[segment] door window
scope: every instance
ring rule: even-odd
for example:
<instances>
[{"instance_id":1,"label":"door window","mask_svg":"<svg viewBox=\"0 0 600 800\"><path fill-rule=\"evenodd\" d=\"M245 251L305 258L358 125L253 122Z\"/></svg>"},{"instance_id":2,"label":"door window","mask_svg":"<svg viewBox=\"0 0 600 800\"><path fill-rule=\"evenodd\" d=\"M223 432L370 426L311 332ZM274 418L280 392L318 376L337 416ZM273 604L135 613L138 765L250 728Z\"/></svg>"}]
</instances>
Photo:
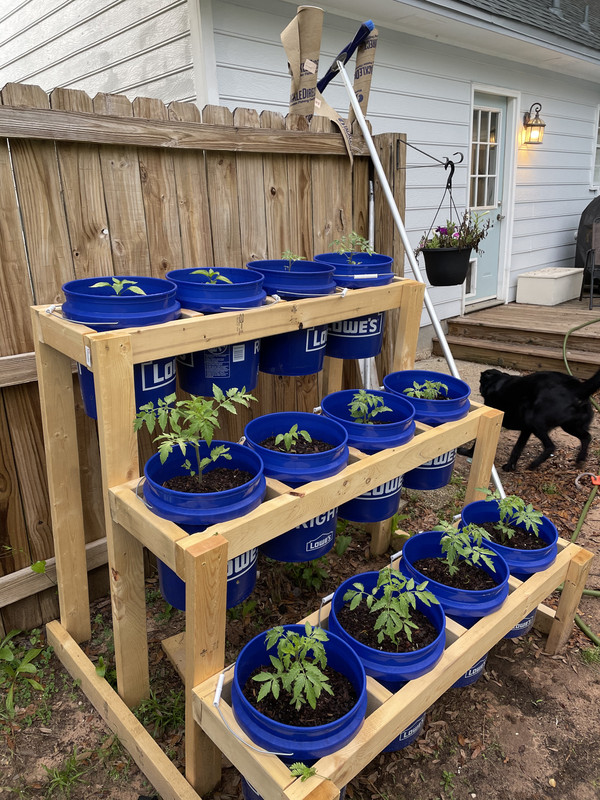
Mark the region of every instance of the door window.
<instances>
[{"instance_id":1,"label":"door window","mask_svg":"<svg viewBox=\"0 0 600 800\"><path fill-rule=\"evenodd\" d=\"M498 148L500 117L500 111L478 107L473 110L472 150L471 159L470 193L469 206L473 209L488 209L495 208L497 204L498 188L498 171L499 167Z\"/></svg>"}]
</instances>

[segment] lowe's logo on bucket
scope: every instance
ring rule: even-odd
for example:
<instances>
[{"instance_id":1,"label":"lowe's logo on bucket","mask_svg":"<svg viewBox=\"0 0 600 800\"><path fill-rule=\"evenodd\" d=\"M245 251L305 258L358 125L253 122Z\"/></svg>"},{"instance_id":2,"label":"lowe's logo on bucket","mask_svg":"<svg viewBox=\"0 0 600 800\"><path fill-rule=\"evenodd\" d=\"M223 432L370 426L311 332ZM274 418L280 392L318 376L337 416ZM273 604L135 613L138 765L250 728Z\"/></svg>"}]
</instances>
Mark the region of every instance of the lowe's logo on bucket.
<instances>
[{"instance_id":1,"label":"lowe's logo on bucket","mask_svg":"<svg viewBox=\"0 0 600 800\"><path fill-rule=\"evenodd\" d=\"M486 662L487 654L464 674L463 678L469 678L477 675L482 672Z\"/></svg>"},{"instance_id":2,"label":"lowe's logo on bucket","mask_svg":"<svg viewBox=\"0 0 600 800\"><path fill-rule=\"evenodd\" d=\"M361 499L370 499L379 500L386 497L389 497L401 490L403 483L403 476L401 475L385 483L378 486L366 493L360 496Z\"/></svg>"},{"instance_id":3,"label":"lowe's logo on bucket","mask_svg":"<svg viewBox=\"0 0 600 800\"><path fill-rule=\"evenodd\" d=\"M329 334L333 336L357 338L362 338L380 335L382 329L383 311L375 316L369 317L350 319L330 323L329 328Z\"/></svg>"},{"instance_id":4,"label":"lowe's logo on bucket","mask_svg":"<svg viewBox=\"0 0 600 800\"><path fill-rule=\"evenodd\" d=\"M253 549L242 554L227 562L227 579L237 578L250 570L253 566L257 559L257 548L253 548Z\"/></svg>"},{"instance_id":5,"label":"lowe's logo on bucket","mask_svg":"<svg viewBox=\"0 0 600 800\"><path fill-rule=\"evenodd\" d=\"M327 337L327 327L321 328L309 328L306 332L306 352L312 352L324 349L326 345Z\"/></svg>"},{"instance_id":6,"label":"lowe's logo on bucket","mask_svg":"<svg viewBox=\"0 0 600 800\"><path fill-rule=\"evenodd\" d=\"M323 548L330 544L333 541L334 533L335 532L331 531L322 536L315 540L308 541L306 544L306 553L314 552Z\"/></svg>"},{"instance_id":7,"label":"lowe's logo on bucket","mask_svg":"<svg viewBox=\"0 0 600 800\"><path fill-rule=\"evenodd\" d=\"M175 364L175 359L161 359L157 361L147 362L141 363L142 383L142 391L150 391L158 387L162 387L175 382L176 373Z\"/></svg>"},{"instance_id":8,"label":"lowe's logo on bucket","mask_svg":"<svg viewBox=\"0 0 600 800\"><path fill-rule=\"evenodd\" d=\"M410 727L405 729L399 736L398 739L401 741L405 740L420 732L420 730L423 728L425 716L424 714L416 720Z\"/></svg>"},{"instance_id":9,"label":"lowe's logo on bucket","mask_svg":"<svg viewBox=\"0 0 600 800\"><path fill-rule=\"evenodd\" d=\"M427 469L431 470L444 468L455 461L456 449L453 449L421 465L420 469Z\"/></svg>"}]
</instances>

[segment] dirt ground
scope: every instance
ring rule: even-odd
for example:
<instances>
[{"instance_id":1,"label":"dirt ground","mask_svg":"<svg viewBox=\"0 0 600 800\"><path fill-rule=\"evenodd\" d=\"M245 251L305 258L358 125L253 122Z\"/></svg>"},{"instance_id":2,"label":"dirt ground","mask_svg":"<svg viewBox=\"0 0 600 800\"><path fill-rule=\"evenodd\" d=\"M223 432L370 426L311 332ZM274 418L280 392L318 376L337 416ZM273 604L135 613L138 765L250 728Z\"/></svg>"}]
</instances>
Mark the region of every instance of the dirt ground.
<instances>
[{"instance_id":1,"label":"dirt ground","mask_svg":"<svg viewBox=\"0 0 600 800\"><path fill-rule=\"evenodd\" d=\"M543 653L544 638L535 632L519 639L503 640L491 650L483 676L470 687L449 690L428 710L424 732L416 743L402 751L377 757L347 786L347 796L353 800L593 800L600 798L600 650L576 627L563 653L550 657ZM12 719L6 712L6 684L0 663L0 797L138 800L140 796L156 797L156 793L46 645L40 630L18 636L18 655L33 646L44 648L32 662L39 668L35 676L45 689L18 688L15 697L16 713ZM227 657L232 660L247 639L277 623L298 621L347 576L385 565L386 557L371 558L367 533L350 526L340 534L352 538L343 556L332 551L322 564L287 566L259 558L259 575L255 592L245 604L228 612ZM558 446L555 456L535 473L524 468L540 445L531 441L515 474L500 471L517 435L503 430L495 462L506 492L520 494L553 520L564 538L570 539L592 486L588 477L578 489L574 480L581 471L600 473L600 415L594 414L593 441L585 468L579 469L573 462L577 442L560 431L553 436ZM183 629L184 614L164 608L155 577L148 579L148 627L153 697L137 713L172 759L183 770L183 699L181 684L159 645L163 638ZM435 492L403 492L400 526L411 532L430 529L440 517L449 519L461 509L469 466L466 458L458 457L451 485ZM114 681L109 599L93 604L93 637L85 649L95 663L102 657L107 664L106 679ZM576 542L597 554L600 547L600 492L592 505ZM238 800L241 796L239 773L227 765L212 800ZM596 634L600 634L600 597L583 597L579 610L580 617ZM459 373L476 391L482 366L460 362ZM594 560L587 588L600 589L600 559ZM447 371L443 359L431 359L417 366ZM547 601L554 606L559 596L555 593Z\"/></svg>"}]
</instances>

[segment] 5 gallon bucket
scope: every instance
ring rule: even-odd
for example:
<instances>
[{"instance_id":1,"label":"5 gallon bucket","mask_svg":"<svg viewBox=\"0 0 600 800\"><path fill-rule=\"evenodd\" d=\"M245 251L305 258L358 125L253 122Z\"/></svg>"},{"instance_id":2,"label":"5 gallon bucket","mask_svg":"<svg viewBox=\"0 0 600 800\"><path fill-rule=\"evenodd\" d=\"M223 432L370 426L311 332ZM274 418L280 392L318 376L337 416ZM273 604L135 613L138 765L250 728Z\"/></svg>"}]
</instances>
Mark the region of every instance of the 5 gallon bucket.
<instances>
[{"instance_id":1,"label":"5 gallon bucket","mask_svg":"<svg viewBox=\"0 0 600 800\"><path fill-rule=\"evenodd\" d=\"M281 756L286 763L300 762L311 763L340 749L354 737L362 725L366 711L367 700L365 671L359 659L349 645L333 634L328 634L328 641L324 642L328 666L346 676L352 684L358 699L353 708L341 717L324 725L308 727L299 727L280 723L261 713L244 697L243 688L248 678L257 667L270 663L269 654L276 654L276 649L267 650L264 631L251 640L241 651L236 662L231 690L233 711L236 721L247 736L258 746L270 752L289 755ZM284 626L284 630L293 630L302 635L306 633L303 625Z\"/></svg>"},{"instance_id":2,"label":"5 gallon bucket","mask_svg":"<svg viewBox=\"0 0 600 800\"><path fill-rule=\"evenodd\" d=\"M496 583L492 588L483 590L473 590L457 589L428 578L414 566L415 562L425 558L438 558L443 557L440 540L442 536L441 532L431 531L417 534L411 537L405 542L402 552L401 570L407 575L414 578L417 583L428 580L428 589L436 596L447 615L465 627L470 627L482 618L500 607L508 595L508 585L509 571L508 566L502 557L496 554L493 560L495 573L485 564L481 564L481 569L490 575ZM487 655L486 653L455 683L454 687L465 686L475 682L482 673Z\"/></svg>"},{"instance_id":3,"label":"5 gallon bucket","mask_svg":"<svg viewBox=\"0 0 600 800\"><path fill-rule=\"evenodd\" d=\"M326 355L335 358L367 358L374 357L380 353L383 339L385 312L381 311L359 317L330 323L328 327ZM334 253L315 255L315 261L328 264L334 267L334 280L337 286L355 289L360 288L386 285L393 280L393 259L379 254L354 253L346 255Z\"/></svg>"},{"instance_id":4,"label":"5 gallon bucket","mask_svg":"<svg viewBox=\"0 0 600 800\"><path fill-rule=\"evenodd\" d=\"M259 417L247 424L245 428L246 446L258 453L263 461L266 475L277 479L294 488L308 482L332 476L342 470L347 464L348 459L347 434L344 428L334 421L317 415L304 412L277 412ZM333 547L337 522L337 508L333 508L262 545L261 550L265 555L278 561L293 562L302 562L316 559L324 555ZM276 451L263 447L260 443L272 436L289 431L296 424L299 430L306 430L313 439L325 441L334 446L330 450L318 453L298 454Z\"/></svg>"},{"instance_id":5,"label":"5 gallon bucket","mask_svg":"<svg viewBox=\"0 0 600 800\"><path fill-rule=\"evenodd\" d=\"M327 324L264 338L261 344L259 370L268 374L298 376L318 373L323 367L327 337ZM249 268L264 275L264 287L269 295L276 294L287 301L313 297L326 296L335 291L335 284L332 277L334 267L312 261L294 261L290 264L287 260L260 260L247 263Z\"/></svg>"},{"instance_id":6,"label":"5 gallon bucket","mask_svg":"<svg viewBox=\"0 0 600 800\"><path fill-rule=\"evenodd\" d=\"M363 424L355 421L350 414L349 405L356 394L355 390L344 390L327 395L322 401L321 408L323 415L335 420L345 428L348 434L348 445L356 448L367 454L371 454L404 444L414 437L415 427L413 406L405 399L387 392L374 390L370 393L381 398L392 411L383 411L376 415L374 424ZM365 523L380 521L391 518L398 510L403 480L404 476L400 475L339 506L339 516L352 522Z\"/></svg>"},{"instance_id":7,"label":"5 gallon bucket","mask_svg":"<svg viewBox=\"0 0 600 800\"><path fill-rule=\"evenodd\" d=\"M174 491L163 486L164 482L175 475L182 473L182 455L179 449L173 451L162 465L160 461L160 455L156 454L147 461L145 467L144 498L150 510L158 516L173 521L188 533L200 532L211 525L230 520L248 513L261 503L266 491L262 462L259 456L240 445L229 442L212 440L211 449L220 445L229 447L232 460L222 462L229 468L235 468L249 472L253 477L243 485L225 491L210 493L190 493ZM227 608L231 607L243 601L251 592L255 584L257 554L254 548L227 562ZM185 611L185 582L162 561L158 560L159 581L164 600L176 608ZM209 449L203 441L201 447L201 457L207 455Z\"/></svg>"},{"instance_id":8,"label":"5 gallon bucket","mask_svg":"<svg viewBox=\"0 0 600 800\"><path fill-rule=\"evenodd\" d=\"M470 408L469 398L471 391L467 383L455 377L427 370L405 370L392 373L384 377L383 381L385 389L406 399L415 407L415 420L432 426L436 426L449 422L458 420L466 416ZM404 486L409 489L424 490L438 489L446 485L450 481L457 451L453 449L433 459L406 473L404 477ZM422 385L425 381L440 382L448 387L448 399L438 400L411 397L403 393L405 389L412 387L414 382Z\"/></svg>"},{"instance_id":9,"label":"5 gallon bucket","mask_svg":"<svg viewBox=\"0 0 600 800\"><path fill-rule=\"evenodd\" d=\"M101 276L92 278L82 278L65 283L62 288L66 299L62 306L62 312L66 319L84 324L97 331L108 331L132 327L143 327L167 322L177 318L180 312L180 304L176 298L176 286L168 280L143 276ZM176 377L174 358L165 358L134 365L134 379L136 403L137 408L151 401L156 405L159 399L174 392ZM79 363L78 368L84 409L87 415L95 419L97 415L93 374L84 366ZM105 282L112 285L113 280L135 281L135 287L142 290L144 294L133 293L129 288L132 284L126 284L120 294L116 294L111 285L92 288L94 284Z\"/></svg>"},{"instance_id":10,"label":"5 gallon bucket","mask_svg":"<svg viewBox=\"0 0 600 800\"><path fill-rule=\"evenodd\" d=\"M177 368L181 387L193 395L211 396L213 383L224 390L245 387L248 392L255 388L257 382L260 347L260 338L206 349L182 355L177 358ZM166 276L177 285L177 297L182 307L208 314L231 311L238 311L262 305L266 297L261 274L248 269L220 268L213 271L230 282L219 280L216 276L211 278L198 273L196 267L169 271Z\"/></svg>"},{"instance_id":11,"label":"5 gallon bucket","mask_svg":"<svg viewBox=\"0 0 600 800\"><path fill-rule=\"evenodd\" d=\"M508 565L511 575L523 581L536 572L543 571L553 563L557 555L557 548L558 532L553 522L547 516L542 516L538 531L541 547L529 550L519 549L503 545L491 540L486 540L486 545L502 556ZM493 500L471 502L464 507L461 513L461 521L466 525L472 523L479 525L485 522L496 523L500 518L500 513L497 501ZM533 626L536 610L535 608L508 633L505 638L516 638L529 632Z\"/></svg>"}]
</instances>

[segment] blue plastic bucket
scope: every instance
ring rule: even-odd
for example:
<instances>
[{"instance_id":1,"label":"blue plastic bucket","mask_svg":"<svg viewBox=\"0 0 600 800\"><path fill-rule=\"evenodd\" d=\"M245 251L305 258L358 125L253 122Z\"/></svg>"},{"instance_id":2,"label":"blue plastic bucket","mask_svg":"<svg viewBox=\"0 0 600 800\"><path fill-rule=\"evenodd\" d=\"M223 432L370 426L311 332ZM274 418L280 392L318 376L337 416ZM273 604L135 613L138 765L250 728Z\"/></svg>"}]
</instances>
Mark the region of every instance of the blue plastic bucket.
<instances>
[{"instance_id":1,"label":"blue plastic bucket","mask_svg":"<svg viewBox=\"0 0 600 800\"><path fill-rule=\"evenodd\" d=\"M264 632L250 641L241 651L236 662L232 684L232 706L235 719L247 736L259 747L280 754L290 753L279 757L287 764L300 761L308 764L340 749L354 737L363 723L367 703L365 671L359 659L349 645L333 634L329 634L329 640L324 643L329 667L345 675L351 682L358 698L354 707L343 716L325 725L310 727L300 727L282 724L264 715L248 702L243 693L243 687L251 674L258 666L270 664L269 654L276 655L276 648L267 651ZM288 625L283 630L293 630L304 635L304 625Z\"/></svg>"},{"instance_id":2,"label":"blue plastic bucket","mask_svg":"<svg viewBox=\"0 0 600 800\"><path fill-rule=\"evenodd\" d=\"M557 548L558 532L553 522L543 515L538 532L543 546L537 549L527 550L518 549L502 545L492 540L486 541L486 546L500 554L508 565L511 574L520 580L526 580L530 575L548 568L555 561L557 554ZM485 522L495 523L499 521L500 515L498 504L495 500L470 502L462 509L461 516L462 523L467 524L473 523L479 525Z\"/></svg>"},{"instance_id":3,"label":"blue plastic bucket","mask_svg":"<svg viewBox=\"0 0 600 800\"><path fill-rule=\"evenodd\" d=\"M264 338L261 345L259 370L269 374L295 376L314 374L322 370L324 361L327 338L327 325L318 326ZM333 267L312 261L293 261L290 267L288 260L260 260L249 262L247 266L263 275L265 289L269 295L276 294L287 300L326 296L334 292Z\"/></svg>"},{"instance_id":4,"label":"blue plastic bucket","mask_svg":"<svg viewBox=\"0 0 600 800\"><path fill-rule=\"evenodd\" d=\"M414 409L408 400L390 393L374 390L370 393L382 398L391 411L380 412L375 418L376 424L362 424L354 421L348 407L355 394L355 390L345 390L329 394L322 400L321 407L323 415L335 420L345 428L348 434L348 445L356 448L367 454L371 454L404 444L413 438L415 429L414 416ZM339 509L339 516L353 522L366 523L390 519L398 509L402 486L402 476L398 476L344 504Z\"/></svg>"},{"instance_id":5,"label":"blue plastic bucket","mask_svg":"<svg viewBox=\"0 0 600 800\"><path fill-rule=\"evenodd\" d=\"M314 260L319 263L324 263L334 267L333 279L338 286L356 289L366 286L377 286L386 285L392 281L394 276L393 269L394 259L388 256L375 253L371 254L354 252L349 254L329 253L315 255Z\"/></svg>"},{"instance_id":6,"label":"blue plastic bucket","mask_svg":"<svg viewBox=\"0 0 600 800\"><path fill-rule=\"evenodd\" d=\"M211 396L213 383L225 390L244 387L250 392L257 384L260 344L260 338L243 342L206 349L182 355L177 358L177 369L181 387L193 395ZM206 275L194 274L196 267L169 271L166 276L177 285L177 298L183 307L207 314L242 310L262 305L266 297L261 274L248 269L220 268L216 271L231 282L218 281L211 283Z\"/></svg>"},{"instance_id":7,"label":"blue plastic bucket","mask_svg":"<svg viewBox=\"0 0 600 800\"><path fill-rule=\"evenodd\" d=\"M101 276L70 281L63 285L62 289L66 299L62 306L63 315L74 322L80 322L97 331L108 331L132 327L143 327L163 323L178 318L181 304L176 300L176 287L171 281L144 276L114 276L118 280L131 280L146 293L142 295L124 289L119 295L110 286L93 288L94 284L102 282L111 283L113 276ZM166 358L134 365L134 377L136 404L137 408L151 401L157 406L158 399L175 392L176 375L174 358ZM93 374L84 366L79 363L78 368L83 403L86 414L96 420L97 414Z\"/></svg>"},{"instance_id":8,"label":"blue plastic bucket","mask_svg":"<svg viewBox=\"0 0 600 800\"><path fill-rule=\"evenodd\" d=\"M523 550L502 545L492 540L487 541L487 545L502 556L508 565L511 575L523 581L536 572L542 571L549 567L555 560L557 553L558 530L549 518L542 516L539 531L539 536L544 546L534 550ZM461 513L461 523L466 525L471 523L480 524L486 522L499 522L500 514L498 504L496 500L473 502L464 507ZM535 608L509 632L504 638L516 638L529 632L533 626L536 610Z\"/></svg>"},{"instance_id":9,"label":"blue plastic bucket","mask_svg":"<svg viewBox=\"0 0 600 800\"><path fill-rule=\"evenodd\" d=\"M385 312L381 311L355 318L329 323L327 340L326 355L335 358L367 358L374 357L380 353L383 339ZM355 289L360 288L386 285L393 280L393 258L377 254L354 253L350 255L351 264L345 254L326 254L315 255L315 261L328 264L334 267L334 280L337 286Z\"/></svg>"},{"instance_id":10,"label":"blue plastic bucket","mask_svg":"<svg viewBox=\"0 0 600 800\"><path fill-rule=\"evenodd\" d=\"M405 370L392 373L384 377L383 381L385 389L405 398L415 407L415 420L428 425L435 426L458 420L466 416L470 408L469 398L471 390L467 383L450 375L427 370ZM406 473L404 477L404 486L409 489L424 490L431 490L443 487L450 481L457 451L453 449ZM426 381L440 381L448 387L448 400L432 400L410 397L403 393L405 389L413 386L414 381L421 385Z\"/></svg>"},{"instance_id":11,"label":"blue plastic bucket","mask_svg":"<svg viewBox=\"0 0 600 800\"><path fill-rule=\"evenodd\" d=\"M347 359L360 358L369 358L377 356L381 350L383 340L385 312L382 311L363 316L329 323L327 335L326 355L335 358Z\"/></svg>"},{"instance_id":12,"label":"blue plastic bucket","mask_svg":"<svg viewBox=\"0 0 600 800\"><path fill-rule=\"evenodd\" d=\"M259 417L247 424L244 431L247 446L260 455L263 462L266 476L275 478L294 488L306 483L335 475L347 465L348 457L347 434L345 429L335 421L305 412L277 412ZM333 547L337 521L337 508L334 508L261 545L261 551L269 557L279 561L298 562L313 560L324 555ZM260 443L272 436L289 431L295 423L299 430L306 430L312 438L328 442L334 447L326 452L307 454L298 454L269 450Z\"/></svg>"},{"instance_id":13,"label":"blue plastic bucket","mask_svg":"<svg viewBox=\"0 0 600 800\"><path fill-rule=\"evenodd\" d=\"M358 582L363 584L366 592L370 592L376 585L379 573L375 570L347 578L337 589L332 600L329 622L329 630L347 642L358 656L363 664L366 674L376 679L392 692L398 691L407 681L420 677L433 669L443 654L445 645L445 614L441 604L428 606L421 602L417 602L417 607L438 630L438 635L434 641L425 647L415 651L403 653L391 653L366 646L347 633L340 623L337 615L344 605L343 595ZM373 613L373 620L377 619L377 614Z\"/></svg>"},{"instance_id":14,"label":"blue plastic bucket","mask_svg":"<svg viewBox=\"0 0 600 800\"><path fill-rule=\"evenodd\" d=\"M158 453L151 457L145 464L144 498L149 508L158 516L173 521L188 533L200 532L211 525L230 520L250 512L262 502L267 488L260 456L239 445L230 442L213 440L211 449L222 444L230 448L231 461L216 462L216 466L223 466L245 470L253 475L252 479L238 487L220 492L198 494L174 491L164 487L163 482L182 472L182 464L184 457L178 449L173 451L162 465ZM256 576L256 549L229 560L227 566L227 608L231 607L243 601L253 589ZM159 579L162 593L166 602L178 609L185 610L185 583L175 572L158 559ZM201 458L207 454L208 449L204 441L201 445Z\"/></svg>"},{"instance_id":15,"label":"blue plastic bucket","mask_svg":"<svg viewBox=\"0 0 600 800\"><path fill-rule=\"evenodd\" d=\"M438 599L447 615L465 627L470 627L483 617L499 608L508 595L508 585L509 571L508 566L502 557L496 554L492 561L497 571L493 572L485 563L480 567L497 582L493 588L482 590L470 590L456 589L430 579L413 566L416 562L424 558L438 558L443 556L440 541L442 533L433 531L416 534L405 542L402 552L401 568L404 573L414 578L417 582L428 581L428 588ZM453 686L467 686L478 679L485 665L486 654L463 675Z\"/></svg>"}]
</instances>

